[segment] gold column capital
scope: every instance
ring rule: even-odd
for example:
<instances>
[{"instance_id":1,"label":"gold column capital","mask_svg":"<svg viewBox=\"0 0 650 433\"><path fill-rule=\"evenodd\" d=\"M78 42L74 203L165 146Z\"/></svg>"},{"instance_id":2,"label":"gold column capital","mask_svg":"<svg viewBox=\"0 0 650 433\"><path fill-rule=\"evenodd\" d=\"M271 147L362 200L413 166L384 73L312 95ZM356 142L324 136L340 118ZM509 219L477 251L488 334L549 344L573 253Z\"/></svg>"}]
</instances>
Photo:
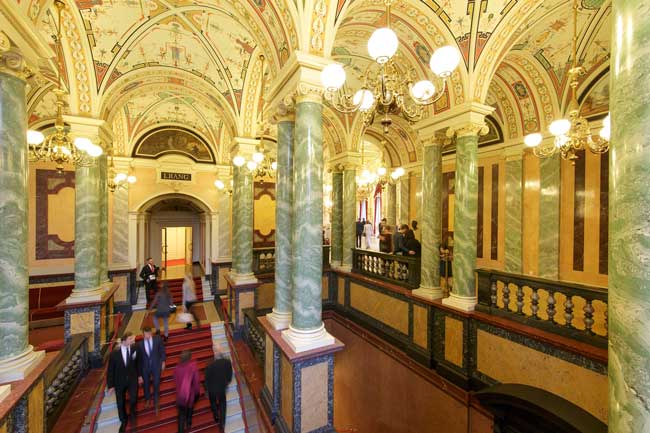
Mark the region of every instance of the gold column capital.
<instances>
[{"instance_id":1,"label":"gold column capital","mask_svg":"<svg viewBox=\"0 0 650 433\"><path fill-rule=\"evenodd\" d=\"M13 47L8 37L4 32L0 31L0 73L11 75L24 81L31 77L33 73L27 65L24 57L17 48Z\"/></svg>"}]
</instances>

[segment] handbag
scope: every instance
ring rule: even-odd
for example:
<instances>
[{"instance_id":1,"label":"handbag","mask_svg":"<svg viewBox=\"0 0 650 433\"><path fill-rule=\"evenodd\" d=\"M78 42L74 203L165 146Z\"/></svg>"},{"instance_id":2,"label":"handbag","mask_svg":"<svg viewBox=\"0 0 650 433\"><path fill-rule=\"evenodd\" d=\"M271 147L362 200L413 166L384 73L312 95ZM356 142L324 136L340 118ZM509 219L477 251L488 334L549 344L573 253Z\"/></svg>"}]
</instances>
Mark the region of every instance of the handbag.
<instances>
[{"instance_id":1,"label":"handbag","mask_svg":"<svg viewBox=\"0 0 650 433\"><path fill-rule=\"evenodd\" d=\"M173 303L169 305L169 312L171 313L175 313L177 310L177 306Z\"/></svg>"}]
</instances>

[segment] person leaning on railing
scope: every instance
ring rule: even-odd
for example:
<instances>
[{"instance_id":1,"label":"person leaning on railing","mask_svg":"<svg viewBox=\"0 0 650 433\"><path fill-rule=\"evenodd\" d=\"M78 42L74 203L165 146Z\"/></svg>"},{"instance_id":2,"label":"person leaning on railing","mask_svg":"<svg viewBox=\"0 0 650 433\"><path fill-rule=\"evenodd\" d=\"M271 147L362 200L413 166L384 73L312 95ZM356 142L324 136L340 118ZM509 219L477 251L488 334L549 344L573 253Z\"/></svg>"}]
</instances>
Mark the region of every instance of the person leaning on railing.
<instances>
[{"instance_id":1,"label":"person leaning on railing","mask_svg":"<svg viewBox=\"0 0 650 433\"><path fill-rule=\"evenodd\" d=\"M409 228L407 224L401 224L397 230L393 237L393 254L401 255L404 254L402 249L404 245L405 237L404 239L404 234Z\"/></svg>"},{"instance_id":2,"label":"person leaning on railing","mask_svg":"<svg viewBox=\"0 0 650 433\"><path fill-rule=\"evenodd\" d=\"M414 256L419 258L421 254L421 245L419 241L415 237L413 230L410 229L405 231L404 238L404 243L402 247L402 251L404 255Z\"/></svg>"}]
</instances>

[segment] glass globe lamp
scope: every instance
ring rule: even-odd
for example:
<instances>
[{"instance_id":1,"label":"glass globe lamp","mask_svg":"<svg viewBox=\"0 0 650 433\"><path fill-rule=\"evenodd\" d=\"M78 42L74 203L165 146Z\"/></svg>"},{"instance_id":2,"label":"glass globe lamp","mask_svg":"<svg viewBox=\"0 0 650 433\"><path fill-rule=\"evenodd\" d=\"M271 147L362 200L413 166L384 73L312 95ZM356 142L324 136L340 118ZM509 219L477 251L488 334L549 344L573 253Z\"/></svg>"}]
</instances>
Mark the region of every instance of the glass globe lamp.
<instances>
[{"instance_id":1,"label":"glass globe lamp","mask_svg":"<svg viewBox=\"0 0 650 433\"><path fill-rule=\"evenodd\" d=\"M399 44L397 36L394 31L387 27L381 28L374 31L369 40L367 46L369 55L379 64L385 63L393 57L397 50Z\"/></svg>"},{"instance_id":2,"label":"glass globe lamp","mask_svg":"<svg viewBox=\"0 0 650 433\"><path fill-rule=\"evenodd\" d=\"M529 134L524 137L524 144L528 147L532 148L538 146L542 141L543 136L539 133L531 133L533 134Z\"/></svg>"},{"instance_id":3,"label":"glass globe lamp","mask_svg":"<svg viewBox=\"0 0 650 433\"><path fill-rule=\"evenodd\" d=\"M327 66L322 70L320 75L321 81L326 90L333 91L337 90L342 87L346 79L346 75L342 65L334 63Z\"/></svg>"},{"instance_id":4,"label":"glass globe lamp","mask_svg":"<svg viewBox=\"0 0 650 433\"><path fill-rule=\"evenodd\" d=\"M440 77L448 77L458 65L460 63L461 57L459 50L455 47L451 46L444 46L437 49L433 54L430 60L430 67L433 72Z\"/></svg>"}]
</instances>

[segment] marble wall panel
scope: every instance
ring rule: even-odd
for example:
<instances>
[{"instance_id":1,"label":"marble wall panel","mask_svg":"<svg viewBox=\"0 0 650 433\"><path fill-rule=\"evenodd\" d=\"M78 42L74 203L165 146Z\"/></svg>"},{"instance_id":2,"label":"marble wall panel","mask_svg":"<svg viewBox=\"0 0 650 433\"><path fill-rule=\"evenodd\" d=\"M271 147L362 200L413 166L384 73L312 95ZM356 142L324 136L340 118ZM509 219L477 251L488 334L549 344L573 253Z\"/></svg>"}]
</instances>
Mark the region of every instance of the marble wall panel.
<instances>
[{"instance_id":1,"label":"marble wall panel","mask_svg":"<svg viewBox=\"0 0 650 433\"><path fill-rule=\"evenodd\" d=\"M328 361L323 362L302 368L300 373L301 377L300 401L301 407L301 432L311 432L328 424Z\"/></svg>"},{"instance_id":2,"label":"marble wall panel","mask_svg":"<svg viewBox=\"0 0 650 433\"><path fill-rule=\"evenodd\" d=\"M445 360L446 360L460 367L463 367L463 323L459 320L446 316L445 319L445 340L444 344L445 356Z\"/></svg>"},{"instance_id":3,"label":"marble wall panel","mask_svg":"<svg viewBox=\"0 0 650 433\"><path fill-rule=\"evenodd\" d=\"M370 289L358 284L350 282L350 306L363 313L405 334L408 334L409 319L408 316L408 303Z\"/></svg>"}]
</instances>

